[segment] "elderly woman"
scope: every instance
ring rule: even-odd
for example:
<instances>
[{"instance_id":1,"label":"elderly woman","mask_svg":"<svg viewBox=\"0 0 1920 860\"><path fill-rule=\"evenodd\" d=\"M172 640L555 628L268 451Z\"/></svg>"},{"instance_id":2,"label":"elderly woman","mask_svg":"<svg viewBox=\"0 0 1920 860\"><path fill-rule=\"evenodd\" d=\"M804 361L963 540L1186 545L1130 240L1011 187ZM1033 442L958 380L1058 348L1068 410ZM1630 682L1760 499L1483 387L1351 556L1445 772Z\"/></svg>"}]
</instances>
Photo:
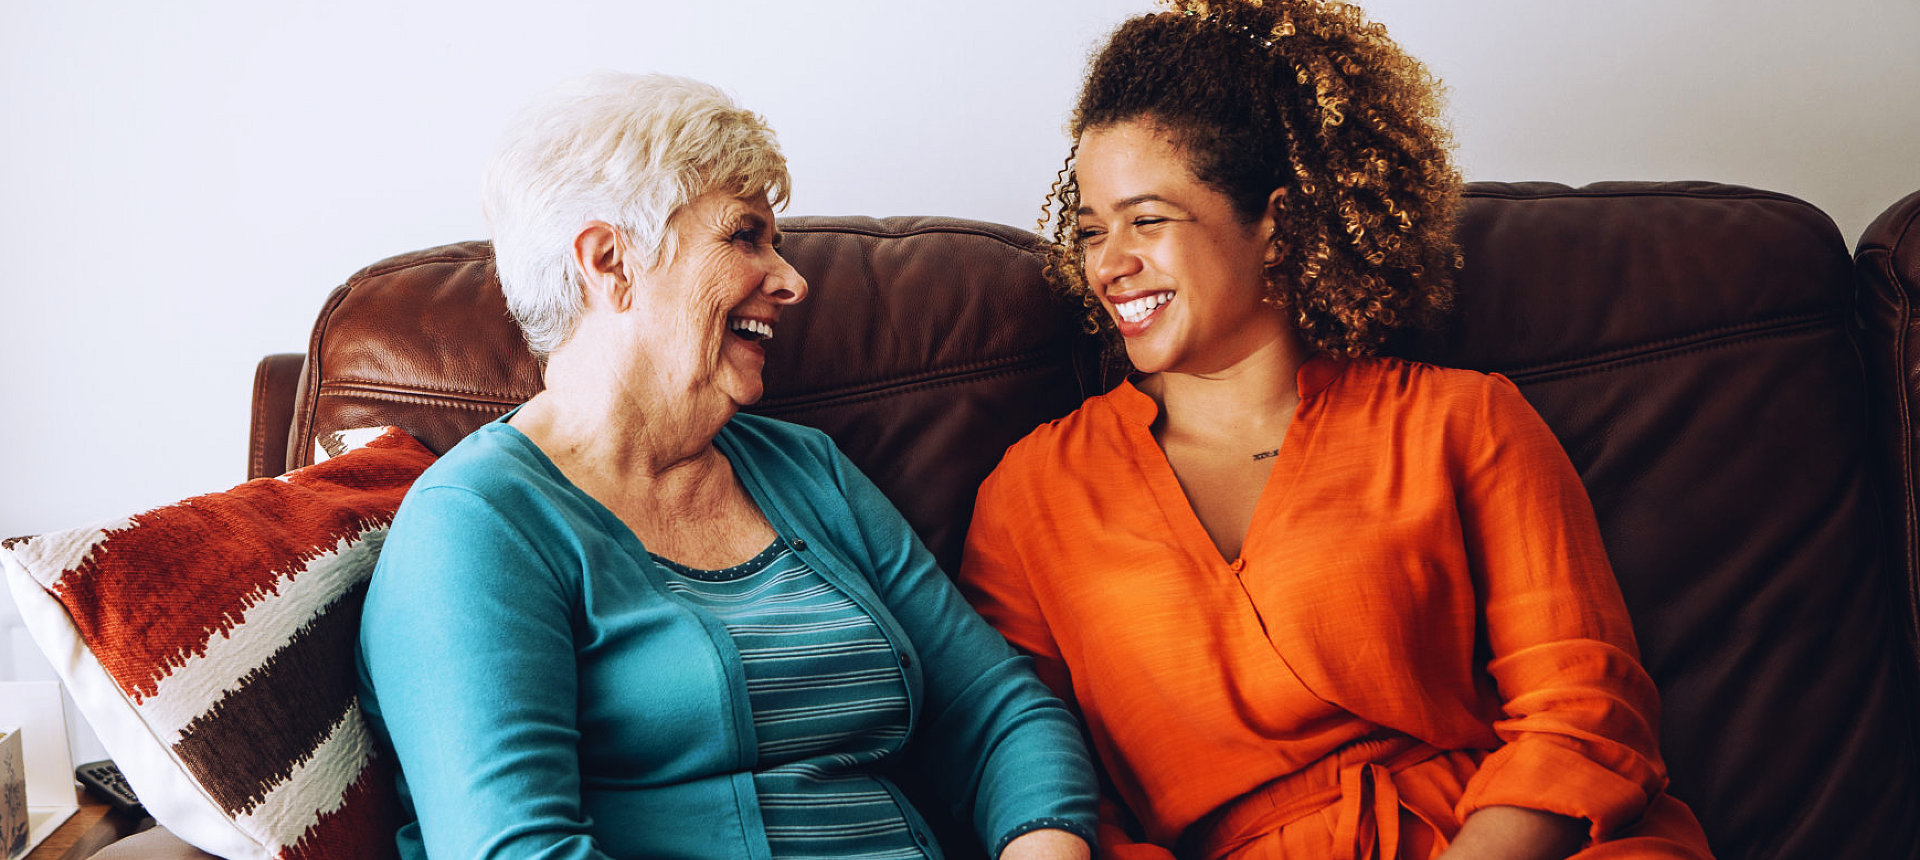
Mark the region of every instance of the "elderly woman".
<instances>
[{"instance_id":1,"label":"elderly woman","mask_svg":"<svg viewBox=\"0 0 1920 860\"><path fill-rule=\"evenodd\" d=\"M1123 344L1137 375L1016 445L981 489L961 577L986 617L1040 662L1043 676L1082 713L1113 790L1103 806L1100 853L1111 858L1448 858L1706 858L1709 849L1689 810L1668 794L1657 742L1658 706L1580 480L1550 431L1505 378L1374 356L1389 334L1445 308L1456 252L1451 235L1458 191L1427 72L1350 5L1312 0L1185 0L1123 24L1092 63L1072 125L1077 147L1054 199L1057 276Z\"/></svg>"},{"instance_id":2,"label":"elderly woman","mask_svg":"<svg viewBox=\"0 0 1920 860\"><path fill-rule=\"evenodd\" d=\"M1091 769L1072 718L1001 638L968 608L896 511L820 432L738 412L762 396L763 346L809 286L780 256L772 205L785 202L789 176L769 128L713 87L677 77L600 75L560 90L524 116L491 166L484 190L504 292L531 348L544 359L545 391L452 448L411 490L389 534L366 602L360 654L365 704L399 760L402 792L414 817L397 835L402 857L939 858L925 821L886 777L911 739L945 798L999 857L1086 857L1094 817Z\"/></svg>"}]
</instances>

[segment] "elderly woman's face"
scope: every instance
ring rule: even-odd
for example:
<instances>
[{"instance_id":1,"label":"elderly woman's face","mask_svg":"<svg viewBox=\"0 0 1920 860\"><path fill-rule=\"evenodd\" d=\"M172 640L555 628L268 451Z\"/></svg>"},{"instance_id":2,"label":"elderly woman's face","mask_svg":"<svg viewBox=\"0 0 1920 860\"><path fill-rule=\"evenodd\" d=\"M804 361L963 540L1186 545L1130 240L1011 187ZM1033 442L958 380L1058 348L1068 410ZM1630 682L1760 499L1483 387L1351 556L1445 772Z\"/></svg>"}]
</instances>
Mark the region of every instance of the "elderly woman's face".
<instances>
[{"instance_id":1,"label":"elderly woman's face","mask_svg":"<svg viewBox=\"0 0 1920 860\"><path fill-rule=\"evenodd\" d=\"M727 397L736 408L757 402L763 393L762 372L765 356L761 343L773 336L783 307L802 301L808 289L806 282L775 250L779 239L772 210L765 198L738 198L722 192L708 192L677 213L669 226L676 242L672 257L653 269L639 273L641 314L657 326L648 340L649 361L676 386L692 391L715 390Z\"/></svg>"}]
</instances>

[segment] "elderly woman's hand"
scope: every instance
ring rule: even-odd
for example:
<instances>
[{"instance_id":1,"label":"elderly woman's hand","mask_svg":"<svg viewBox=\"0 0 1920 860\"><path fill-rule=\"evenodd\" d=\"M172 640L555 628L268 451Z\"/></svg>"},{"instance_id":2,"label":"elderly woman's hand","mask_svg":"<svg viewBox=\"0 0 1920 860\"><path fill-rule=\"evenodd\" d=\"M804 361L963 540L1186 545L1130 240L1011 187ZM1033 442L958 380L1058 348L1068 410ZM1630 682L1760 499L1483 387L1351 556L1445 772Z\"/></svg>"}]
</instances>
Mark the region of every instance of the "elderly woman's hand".
<instances>
[{"instance_id":1,"label":"elderly woman's hand","mask_svg":"<svg viewBox=\"0 0 1920 860\"><path fill-rule=\"evenodd\" d=\"M1028 832L1010 841L1000 854L1000 860L1088 860L1091 856L1091 848L1083 839L1066 831L1053 829L1042 829Z\"/></svg>"}]
</instances>

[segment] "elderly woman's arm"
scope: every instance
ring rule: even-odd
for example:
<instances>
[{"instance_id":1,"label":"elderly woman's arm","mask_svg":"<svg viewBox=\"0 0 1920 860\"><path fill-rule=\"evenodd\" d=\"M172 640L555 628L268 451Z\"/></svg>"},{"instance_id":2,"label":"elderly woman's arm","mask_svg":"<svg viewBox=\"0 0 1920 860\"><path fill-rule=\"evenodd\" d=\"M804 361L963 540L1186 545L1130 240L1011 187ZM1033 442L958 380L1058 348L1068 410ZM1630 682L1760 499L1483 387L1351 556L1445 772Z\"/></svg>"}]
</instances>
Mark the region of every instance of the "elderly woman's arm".
<instances>
[{"instance_id":1,"label":"elderly woman's arm","mask_svg":"<svg viewBox=\"0 0 1920 860\"><path fill-rule=\"evenodd\" d=\"M1090 843L1095 829L1097 785L1076 720L1036 677L1029 659L1018 654L972 610L890 502L835 448L828 453L869 555L875 587L920 654L926 692L916 732L930 771L944 777L946 795L991 849L1003 857L1053 857L1068 844L1059 837L1072 834L1075 842ZM1058 835L1023 837L1041 831L1059 831Z\"/></svg>"},{"instance_id":2,"label":"elderly woman's arm","mask_svg":"<svg viewBox=\"0 0 1920 860\"><path fill-rule=\"evenodd\" d=\"M570 622L572 601L565 583L551 574L537 550L502 512L466 490L436 486L410 496L385 547L365 605L361 638L362 683L369 709L391 737L419 823L402 829L401 842L414 842L435 857L510 857L597 858L605 856L590 839L580 797L580 769L575 751L577 682Z\"/></svg>"}]
</instances>

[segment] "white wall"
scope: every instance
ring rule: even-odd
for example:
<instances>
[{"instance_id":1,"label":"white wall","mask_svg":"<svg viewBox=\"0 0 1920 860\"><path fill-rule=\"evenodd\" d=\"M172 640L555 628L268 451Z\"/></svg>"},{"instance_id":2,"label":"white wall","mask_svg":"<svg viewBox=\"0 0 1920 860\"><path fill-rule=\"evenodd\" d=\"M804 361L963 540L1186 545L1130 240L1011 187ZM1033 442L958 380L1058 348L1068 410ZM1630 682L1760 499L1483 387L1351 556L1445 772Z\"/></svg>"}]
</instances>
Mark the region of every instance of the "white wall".
<instances>
[{"instance_id":1,"label":"white wall","mask_svg":"<svg viewBox=\"0 0 1920 860\"><path fill-rule=\"evenodd\" d=\"M790 214L948 214L1030 226L1066 148L1060 130L1088 49L1122 18L1154 8L1147 0L584 2L129 2L0 1L0 537L76 525L230 485L243 478L251 373L262 353L301 350L325 293L358 267L393 253L485 235L474 197L479 164L508 113L556 80L596 68L675 71L722 84L777 127L797 180ZM1850 242L1879 211L1920 184L1920 4L1907 0L1614 0L1370 0L1365 6L1449 83L1462 162L1471 180L1714 179L1794 193L1830 212ZM22 636L0 635L0 678L45 676ZM18 623L0 590L0 632Z\"/></svg>"}]
</instances>

